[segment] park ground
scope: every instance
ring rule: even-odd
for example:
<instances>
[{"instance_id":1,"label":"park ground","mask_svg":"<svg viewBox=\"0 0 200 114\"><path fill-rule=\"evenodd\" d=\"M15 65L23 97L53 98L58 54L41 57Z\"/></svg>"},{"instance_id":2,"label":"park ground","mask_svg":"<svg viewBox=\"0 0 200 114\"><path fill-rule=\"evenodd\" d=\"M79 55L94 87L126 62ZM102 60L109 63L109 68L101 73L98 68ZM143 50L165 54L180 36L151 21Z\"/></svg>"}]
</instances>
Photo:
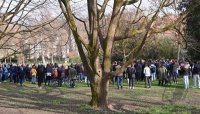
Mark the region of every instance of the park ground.
<instances>
[{"instance_id":1,"label":"park ground","mask_svg":"<svg viewBox=\"0 0 200 114\"><path fill-rule=\"evenodd\" d=\"M126 80L124 82L124 86L122 90L118 90L116 86L110 85L109 91L109 101L113 107L113 111L102 111L95 109L91 108L87 103L90 101L91 97L90 89L87 85L82 82L78 82L76 88L69 88L65 85L62 87L58 87L50 86L52 87L45 86L41 89L38 88L37 85L34 85L28 82L22 87L16 84L8 82L4 82L0 84L0 114L80 114L135 114L133 113L140 114L200 114L200 89L192 88L192 79L190 85L191 87L187 90L184 89L182 79L181 77L178 84L173 84L170 86L163 87L157 86L157 81L153 82L152 88L144 88L144 82L137 82L135 89L129 91Z\"/></svg>"}]
</instances>

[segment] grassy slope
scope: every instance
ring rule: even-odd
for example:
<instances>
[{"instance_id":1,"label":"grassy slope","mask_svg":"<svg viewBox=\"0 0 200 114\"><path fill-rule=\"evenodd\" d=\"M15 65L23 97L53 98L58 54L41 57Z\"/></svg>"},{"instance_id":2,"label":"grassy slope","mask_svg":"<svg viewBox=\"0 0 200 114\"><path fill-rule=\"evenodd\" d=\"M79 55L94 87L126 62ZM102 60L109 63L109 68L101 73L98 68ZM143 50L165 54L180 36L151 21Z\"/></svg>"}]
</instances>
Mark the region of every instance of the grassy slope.
<instances>
[{"instance_id":1,"label":"grassy slope","mask_svg":"<svg viewBox=\"0 0 200 114\"><path fill-rule=\"evenodd\" d=\"M97 110L92 109L91 107L86 104L89 102L91 93L90 94L90 89L86 85L82 83L78 83L77 87L72 89L73 88L62 87L51 87L45 86L41 89L37 89L37 85L30 84L29 82L26 82L25 86L21 87L15 84L8 82L0 84L0 108L1 112L12 113L27 113L32 114L32 113L36 114L38 113L42 114L49 113L47 114L62 113L69 114L84 113L82 114L115 113L129 114L132 113L148 113L150 114L163 113L161 114L182 113L190 114L195 113L200 113L200 89L192 89L192 83L190 83L191 87L188 91L183 89L182 79L179 79L178 85L172 84L172 86L165 87L161 87L157 86L157 81L153 83L153 88L144 88L144 82L137 82L135 90L129 90L127 86L126 81L124 81L124 86L123 90L117 90L115 86L110 86L109 98L109 102L114 106L115 112L101 112Z\"/></svg>"}]
</instances>

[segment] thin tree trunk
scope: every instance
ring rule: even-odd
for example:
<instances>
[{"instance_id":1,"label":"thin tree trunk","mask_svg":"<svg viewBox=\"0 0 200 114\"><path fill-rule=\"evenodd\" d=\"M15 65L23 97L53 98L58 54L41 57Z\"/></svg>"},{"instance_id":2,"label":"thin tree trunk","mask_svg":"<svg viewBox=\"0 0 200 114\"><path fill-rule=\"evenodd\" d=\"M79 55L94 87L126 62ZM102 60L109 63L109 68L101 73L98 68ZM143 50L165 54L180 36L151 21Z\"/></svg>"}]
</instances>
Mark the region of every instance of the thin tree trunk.
<instances>
[{"instance_id":1,"label":"thin tree trunk","mask_svg":"<svg viewBox=\"0 0 200 114\"><path fill-rule=\"evenodd\" d=\"M52 65L54 62L54 58L52 53L51 60Z\"/></svg>"},{"instance_id":2,"label":"thin tree trunk","mask_svg":"<svg viewBox=\"0 0 200 114\"><path fill-rule=\"evenodd\" d=\"M46 65L46 61L43 53L42 55L42 59L43 65Z\"/></svg>"}]
</instances>

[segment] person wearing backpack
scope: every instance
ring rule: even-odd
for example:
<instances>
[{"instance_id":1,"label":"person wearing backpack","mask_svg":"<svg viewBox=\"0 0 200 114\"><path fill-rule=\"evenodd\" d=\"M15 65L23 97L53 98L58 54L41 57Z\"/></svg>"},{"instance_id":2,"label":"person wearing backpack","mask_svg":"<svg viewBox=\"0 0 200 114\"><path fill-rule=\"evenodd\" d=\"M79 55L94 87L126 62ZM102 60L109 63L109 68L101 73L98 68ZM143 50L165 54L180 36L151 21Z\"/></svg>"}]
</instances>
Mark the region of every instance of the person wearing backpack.
<instances>
[{"instance_id":1,"label":"person wearing backpack","mask_svg":"<svg viewBox=\"0 0 200 114\"><path fill-rule=\"evenodd\" d=\"M53 70L53 78L57 80L58 76L58 67L55 67Z\"/></svg>"},{"instance_id":2,"label":"person wearing backpack","mask_svg":"<svg viewBox=\"0 0 200 114\"><path fill-rule=\"evenodd\" d=\"M69 75L70 85L68 85L72 88L76 87L75 86L75 83L77 72L75 68L75 66L71 65L69 68L68 73L69 71Z\"/></svg>"},{"instance_id":3,"label":"person wearing backpack","mask_svg":"<svg viewBox=\"0 0 200 114\"><path fill-rule=\"evenodd\" d=\"M193 82L194 85L193 88L196 88L196 80L198 83L198 88L200 88L200 79L199 75L200 71L200 64L195 61L193 65L192 72L193 80L194 84Z\"/></svg>"},{"instance_id":4,"label":"person wearing backpack","mask_svg":"<svg viewBox=\"0 0 200 114\"><path fill-rule=\"evenodd\" d=\"M156 80L156 67L153 62L152 62L150 66L151 78L152 81Z\"/></svg>"}]
</instances>

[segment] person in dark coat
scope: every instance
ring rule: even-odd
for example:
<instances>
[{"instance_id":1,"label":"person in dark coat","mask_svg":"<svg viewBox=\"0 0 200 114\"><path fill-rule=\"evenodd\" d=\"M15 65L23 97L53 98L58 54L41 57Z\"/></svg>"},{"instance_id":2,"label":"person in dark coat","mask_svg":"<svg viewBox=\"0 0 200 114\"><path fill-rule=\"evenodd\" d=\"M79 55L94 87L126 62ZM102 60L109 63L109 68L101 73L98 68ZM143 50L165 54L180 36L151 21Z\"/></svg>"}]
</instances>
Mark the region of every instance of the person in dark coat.
<instances>
[{"instance_id":1,"label":"person in dark coat","mask_svg":"<svg viewBox=\"0 0 200 114\"><path fill-rule=\"evenodd\" d=\"M3 70L1 66L0 67L0 84L2 82L3 72Z\"/></svg>"},{"instance_id":2,"label":"person in dark coat","mask_svg":"<svg viewBox=\"0 0 200 114\"><path fill-rule=\"evenodd\" d=\"M20 65L17 65L16 68L17 73L16 78L16 83L19 83L20 79L19 81L20 72L20 68L21 70Z\"/></svg>"},{"instance_id":3,"label":"person in dark coat","mask_svg":"<svg viewBox=\"0 0 200 114\"><path fill-rule=\"evenodd\" d=\"M76 66L71 65L73 66L70 66L68 72L69 70L69 75L70 83L70 87L73 88L75 87L76 74L77 74L75 67Z\"/></svg>"},{"instance_id":4,"label":"person in dark coat","mask_svg":"<svg viewBox=\"0 0 200 114\"><path fill-rule=\"evenodd\" d=\"M22 86L25 80L25 73L23 67L24 66L20 66L19 73L19 80L20 86Z\"/></svg>"},{"instance_id":5,"label":"person in dark coat","mask_svg":"<svg viewBox=\"0 0 200 114\"><path fill-rule=\"evenodd\" d=\"M29 81L30 82L31 82L32 76L29 74L31 74L30 71L31 70L28 64L24 67L25 69L24 68L25 71L25 75L26 73L25 78L25 79Z\"/></svg>"},{"instance_id":6,"label":"person in dark coat","mask_svg":"<svg viewBox=\"0 0 200 114\"><path fill-rule=\"evenodd\" d=\"M11 70L12 75L13 77L14 83L17 83L17 81L18 69L16 65L14 65Z\"/></svg>"},{"instance_id":7,"label":"person in dark coat","mask_svg":"<svg viewBox=\"0 0 200 114\"><path fill-rule=\"evenodd\" d=\"M41 85L43 82L45 74L45 69L43 65L39 65L37 69L38 83L38 87L41 88Z\"/></svg>"},{"instance_id":8,"label":"person in dark coat","mask_svg":"<svg viewBox=\"0 0 200 114\"><path fill-rule=\"evenodd\" d=\"M47 63L46 69L46 73L45 86L47 82L49 87L49 85L50 85L52 77L52 70L51 72L52 69L50 65L48 64Z\"/></svg>"},{"instance_id":9,"label":"person in dark coat","mask_svg":"<svg viewBox=\"0 0 200 114\"><path fill-rule=\"evenodd\" d=\"M10 82L14 81L13 80L13 75L12 71L13 69L13 65L11 64L9 69L10 75Z\"/></svg>"},{"instance_id":10,"label":"person in dark coat","mask_svg":"<svg viewBox=\"0 0 200 114\"><path fill-rule=\"evenodd\" d=\"M134 64L133 64L127 68L127 72L129 81L128 86L129 84L129 89L134 89L134 85L135 79L136 70L134 66Z\"/></svg>"},{"instance_id":11,"label":"person in dark coat","mask_svg":"<svg viewBox=\"0 0 200 114\"><path fill-rule=\"evenodd\" d=\"M61 87L62 85L62 78L63 80L62 75L62 70L59 66L57 70L58 70L58 87Z\"/></svg>"}]
</instances>

